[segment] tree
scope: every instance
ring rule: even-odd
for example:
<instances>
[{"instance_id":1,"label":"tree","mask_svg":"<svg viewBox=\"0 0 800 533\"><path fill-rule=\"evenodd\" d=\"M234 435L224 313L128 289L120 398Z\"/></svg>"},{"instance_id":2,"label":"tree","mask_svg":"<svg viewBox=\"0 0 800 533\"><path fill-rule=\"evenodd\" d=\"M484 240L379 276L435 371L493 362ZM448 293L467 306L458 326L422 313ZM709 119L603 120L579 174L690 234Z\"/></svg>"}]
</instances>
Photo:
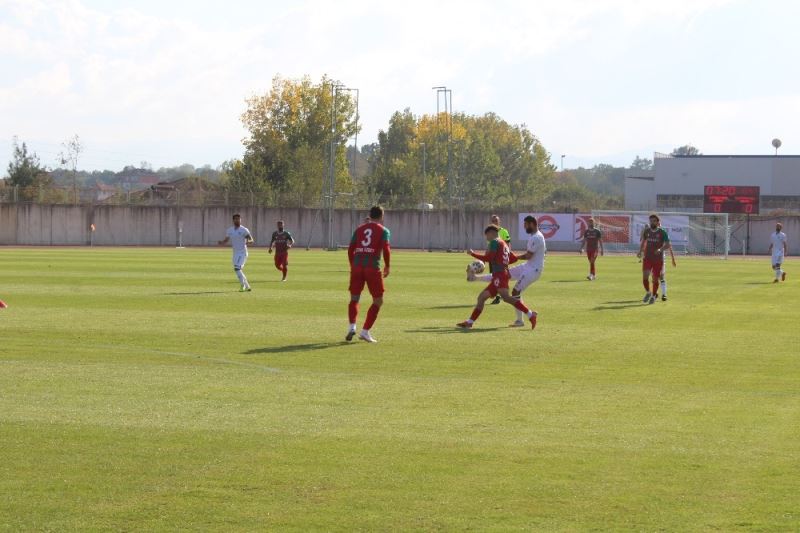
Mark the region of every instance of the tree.
<instances>
[{"instance_id":1,"label":"tree","mask_svg":"<svg viewBox=\"0 0 800 533\"><path fill-rule=\"evenodd\" d=\"M335 192L351 191L352 185L346 154L345 141L356 133L358 126L355 119L355 103L348 92L342 90L337 82L325 76L316 85L307 77L297 80L274 78L270 93L247 99L247 108L241 118L250 135L243 141L245 146L244 167L260 172L266 188L282 193L288 193L305 203L319 197L329 164L331 145L335 145L334 160Z\"/></svg>"},{"instance_id":2,"label":"tree","mask_svg":"<svg viewBox=\"0 0 800 533\"><path fill-rule=\"evenodd\" d=\"M45 169L41 165L38 156L33 152L29 153L26 143L19 144L18 138L14 137L12 142L13 146L12 154L12 159L7 168L7 172L10 185L14 186L27 187L49 184L50 179Z\"/></svg>"},{"instance_id":3,"label":"tree","mask_svg":"<svg viewBox=\"0 0 800 533\"><path fill-rule=\"evenodd\" d=\"M676 156L691 156L702 155L697 148L691 145L692 144L688 144L675 148L671 153L671 155Z\"/></svg>"},{"instance_id":4,"label":"tree","mask_svg":"<svg viewBox=\"0 0 800 533\"><path fill-rule=\"evenodd\" d=\"M641 158L637 155L631 164L629 168L636 170L653 170L654 166L653 160L645 158Z\"/></svg>"}]
</instances>

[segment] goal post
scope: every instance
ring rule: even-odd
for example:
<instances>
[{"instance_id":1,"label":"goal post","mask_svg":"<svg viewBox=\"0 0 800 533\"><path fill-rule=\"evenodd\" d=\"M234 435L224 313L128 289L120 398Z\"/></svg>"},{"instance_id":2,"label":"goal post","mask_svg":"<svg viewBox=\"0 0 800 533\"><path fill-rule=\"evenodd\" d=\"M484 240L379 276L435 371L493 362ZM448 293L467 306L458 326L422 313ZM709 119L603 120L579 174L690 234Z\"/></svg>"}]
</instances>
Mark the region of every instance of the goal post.
<instances>
[{"instance_id":1,"label":"goal post","mask_svg":"<svg viewBox=\"0 0 800 533\"><path fill-rule=\"evenodd\" d=\"M661 225L668 232L675 254L711 256L727 259L730 249L730 228L727 213L657 212ZM604 250L608 252L627 253L638 253L640 240L644 228L648 225L651 212L645 211L610 210L593 210L592 215L598 228L603 234Z\"/></svg>"}]
</instances>

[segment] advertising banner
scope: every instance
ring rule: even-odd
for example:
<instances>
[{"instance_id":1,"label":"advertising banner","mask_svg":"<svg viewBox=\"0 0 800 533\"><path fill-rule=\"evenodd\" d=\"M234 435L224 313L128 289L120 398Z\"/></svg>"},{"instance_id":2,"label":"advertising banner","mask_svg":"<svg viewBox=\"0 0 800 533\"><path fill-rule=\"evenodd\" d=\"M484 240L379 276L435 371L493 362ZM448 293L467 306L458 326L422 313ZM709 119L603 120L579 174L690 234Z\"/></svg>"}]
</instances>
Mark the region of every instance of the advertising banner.
<instances>
[{"instance_id":1,"label":"advertising banner","mask_svg":"<svg viewBox=\"0 0 800 533\"><path fill-rule=\"evenodd\" d=\"M688 244L689 224L689 217L684 215L660 215L661 226L667 231L671 242L674 246L685 246ZM639 244L642 232L649 223L649 215L645 214L638 214L633 216L633 229L630 242Z\"/></svg>"},{"instance_id":2,"label":"advertising banner","mask_svg":"<svg viewBox=\"0 0 800 533\"><path fill-rule=\"evenodd\" d=\"M599 215L594 217L596 227L601 230L603 242L608 243L630 243L630 237L631 215ZM575 216L575 230L576 240L581 240L584 232L588 227L588 219L593 217L588 214L579 214Z\"/></svg>"},{"instance_id":3,"label":"advertising banner","mask_svg":"<svg viewBox=\"0 0 800 533\"><path fill-rule=\"evenodd\" d=\"M519 213L518 217L519 225L518 224L519 232L518 239L525 241L528 237L524 229L524 218L529 215L533 215L537 219L539 229L547 241L574 241L574 214L548 213Z\"/></svg>"}]
</instances>

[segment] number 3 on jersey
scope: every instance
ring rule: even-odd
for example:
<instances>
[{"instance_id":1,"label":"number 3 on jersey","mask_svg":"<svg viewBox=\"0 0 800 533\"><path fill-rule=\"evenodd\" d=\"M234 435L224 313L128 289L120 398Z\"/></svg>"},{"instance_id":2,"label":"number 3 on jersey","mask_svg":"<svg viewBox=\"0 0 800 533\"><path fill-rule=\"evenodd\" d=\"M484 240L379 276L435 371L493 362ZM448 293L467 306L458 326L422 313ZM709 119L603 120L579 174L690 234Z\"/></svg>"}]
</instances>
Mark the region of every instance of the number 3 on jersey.
<instances>
[{"instance_id":1,"label":"number 3 on jersey","mask_svg":"<svg viewBox=\"0 0 800 533\"><path fill-rule=\"evenodd\" d=\"M364 240L362 240L360 244L365 247L369 246L371 243L373 230L370 228L364 230L364 236L365 236Z\"/></svg>"}]
</instances>

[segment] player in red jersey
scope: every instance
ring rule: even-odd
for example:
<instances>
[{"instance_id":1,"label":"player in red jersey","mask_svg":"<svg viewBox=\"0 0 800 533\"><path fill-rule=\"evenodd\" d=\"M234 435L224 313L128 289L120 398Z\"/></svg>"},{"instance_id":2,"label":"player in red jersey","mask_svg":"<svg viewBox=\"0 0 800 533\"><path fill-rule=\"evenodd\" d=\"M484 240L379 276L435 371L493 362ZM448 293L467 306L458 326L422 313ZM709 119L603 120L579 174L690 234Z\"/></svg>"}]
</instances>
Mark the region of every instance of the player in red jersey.
<instances>
[{"instance_id":1,"label":"player in red jersey","mask_svg":"<svg viewBox=\"0 0 800 533\"><path fill-rule=\"evenodd\" d=\"M511 251L506 243L498 237L500 229L495 225L489 225L485 230L485 235L489 244L486 254L479 254L469 249L468 254L477 259L489 263L492 279L488 286L478 296L476 305L469 319L456 325L459 327L467 329L471 328L482 312L486 301L498 295L506 302L518 309L527 315L530 321L532 329L536 328L537 316L536 312L528 309L519 297L515 298L509 292L509 283L510 277L508 265L517 261L518 257Z\"/></svg>"},{"instance_id":2,"label":"player in red jersey","mask_svg":"<svg viewBox=\"0 0 800 533\"><path fill-rule=\"evenodd\" d=\"M276 269L282 272L282 277L281 281L286 281L288 270L288 250L294 245L294 240L290 232L284 230L284 222L280 220L277 223L277 231L273 232L268 252L272 255L273 244L275 248L274 262Z\"/></svg>"},{"instance_id":3,"label":"player in red jersey","mask_svg":"<svg viewBox=\"0 0 800 533\"><path fill-rule=\"evenodd\" d=\"M389 277L390 269L390 231L382 225L384 213L383 208L379 206L375 206L370 209L369 221L362 224L354 231L348 251L348 255L351 269L349 290L351 295L348 311L350 327L346 336L346 341L351 341L355 335L360 296L366 284L373 299L361 332L359 338L367 342L374 343L378 341L370 335L370 329L374 325L383 302L384 287L383 278ZM384 266L382 270L380 265L381 255L384 261Z\"/></svg>"},{"instance_id":4,"label":"player in red jersey","mask_svg":"<svg viewBox=\"0 0 800 533\"><path fill-rule=\"evenodd\" d=\"M588 229L584 231L580 252L581 254L585 249L590 266L590 272L586 279L593 281L596 277L596 272L595 263L598 253L602 256L604 253L602 238L602 232L595 227L594 218L588 219Z\"/></svg>"},{"instance_id":5,"label":"player in red jersey","mask_svg":"<svg viewBox=\"0 0 800 533\"><path fill-rule=\"evenodd\" d=\"M659 279L663 270L663 253L664 249L672 249L667 232L659 226L660 220L657 214L651 214L649 217L649 227L646 227L642 234L639 253L637 255L640 259L644 254L643 267L643 283L646 293L642 301L651 304L655 303L659 286ZM651 291L649 279L652 276L652 293Z\"/></svg>"}]
</instances>

